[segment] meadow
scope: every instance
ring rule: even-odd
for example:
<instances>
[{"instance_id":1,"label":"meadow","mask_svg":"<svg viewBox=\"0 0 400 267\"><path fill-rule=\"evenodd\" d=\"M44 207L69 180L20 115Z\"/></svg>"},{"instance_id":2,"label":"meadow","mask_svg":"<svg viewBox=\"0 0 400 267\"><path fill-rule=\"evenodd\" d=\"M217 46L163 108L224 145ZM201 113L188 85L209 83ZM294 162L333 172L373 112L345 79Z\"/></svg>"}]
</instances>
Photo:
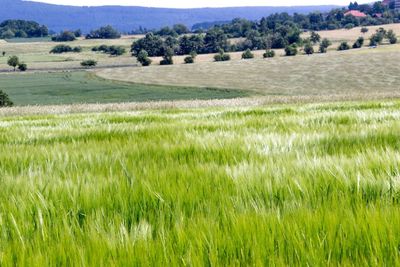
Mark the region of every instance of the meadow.
<instances>
[{"instance_id":1,"label":"meadow","mask_svg":"<svg viewBox=\"0 0 400 267\"><path fill-rule=\"evenodd\" d=\"M179 86L147 85L106 80L96 77L93 73L80 71L81 72L59 72L49 73L41 72L37 73L15 74L0 74L0 88L6 92L17 106L36 105L45 105L91 103L146 102L147 101L203 99L225 99L249 96L249 93L243 90L238 90L207 88L200 88L185 86Z\"/></svg>"},{"instance_id":2,"label":"meadow","mask_svg":"<svg viewBox=\"0 0 400 267\"><path fill-rule=\"evenodd\" d=\"M13 265L40 266L52 265L87 266L263 266L399 266L400 226L400 122L400 100L388 101L277 105L254 107L183 109L170 109L105 113L0 117L0 170L3 190L0 196L0 265L5 266Z\"/></svg>"}]
</instances>

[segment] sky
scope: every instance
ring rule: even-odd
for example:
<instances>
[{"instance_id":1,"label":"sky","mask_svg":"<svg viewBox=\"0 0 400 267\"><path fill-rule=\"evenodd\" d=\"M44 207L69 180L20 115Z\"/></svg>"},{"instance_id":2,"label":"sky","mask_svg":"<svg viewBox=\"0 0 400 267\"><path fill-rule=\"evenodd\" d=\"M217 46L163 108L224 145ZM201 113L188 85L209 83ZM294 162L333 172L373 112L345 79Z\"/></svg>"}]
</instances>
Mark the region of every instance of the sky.
<instances>
[{"instance_id":1,"label":"sky","mask_svg":"<svg viewBox=\"0 0 400 267\"><path fill-rule=\"evenodd\" d=\"M216 7L239 6L290 6L297 5L295 6L304 5L345 5L349 4L350 0L324 0L323 2L320 0L36 0L34 1L48 3L69 5L84 6L114 5L142 6L153 7L187 8L206 7ZM371 0L364 1L362 0L358 0L358 4L371 2Z\"/></svg>"}]
</instances>

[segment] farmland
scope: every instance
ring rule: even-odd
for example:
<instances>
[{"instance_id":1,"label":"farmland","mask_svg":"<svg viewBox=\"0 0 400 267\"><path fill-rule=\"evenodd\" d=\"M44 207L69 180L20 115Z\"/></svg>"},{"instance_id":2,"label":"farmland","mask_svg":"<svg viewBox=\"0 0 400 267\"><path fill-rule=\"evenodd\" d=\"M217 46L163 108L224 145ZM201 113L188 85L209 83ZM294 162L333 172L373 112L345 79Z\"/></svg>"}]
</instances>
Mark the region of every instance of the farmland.
<instances>
[{"instance_id":1,"label":"farmland","mask_svg":"<svg viewBox=\"0 0 400 267\"><path fill-rule=\"evenodd\" d=\"M233 60L229 62L218 63L212 62L203 62L192 65L154 66L147 68L127 68L100 70L96 73L102 78L140 83L157 84L166 84L178 86L214 87L244 89L266 95L303 95L367 93L386 92L398 92L400 83L400 76L393 73L400 73L400 67L398 63L400 59L400 44L391 46L382 46L376 49L366 48L342 52L332 51L326 54L318 54L310 56L281 57L265 60L259 55L255 60Z\"/></svg>"},{"instance_id":2,"label":"farmland","mask_svg":"<svg viewBox=\"0 0 400 267\"><path fill-rule=\"evenodd\" d=\"M0 117L0 168L2 182L0 231L1 235L1 265L18 265L41 266L54 264L103 266L107 265L221 265L311 265L369 265L394 266L399 264L398 247L400 243L399 183L400 145L400 101L284 105L276 105L259 107L151 110L147 111L13 117Z\"/></svg>"},{"instance_id":3,"label":"farmland","mask_svg":"<svg viewBox=\"0 0 400 267\"><path fill-rule=\"evenodd\" d=\"M9 95L15 106L0 109L0 176L2 187L0 198L0 266L400 266L400 45L383 43L377 47L335 51L339 41L353 42L361 35L360 28L319 33L334 42L327 53L307 56L301 51L296 57L285 57L282 50L276 50L277 57L262 59L263 51L254 51L255 59L241 60L241 52L230 53L232 60L228 62L213 62L213 54L198 55L195 64L183 64L184 56L174 56L174 65L158 66L159 58L152 58L154 65L141 68L129 53L116 57L90 51L99 44L120 45L129 50L131 43L141 36L127 36L114 40L78 40L67 44L82 47L82 53L48 54L55 44L46 39L0 41L0 51L7 51L0 59L0 89ZM6 62L9 55L16 55L30 67L26 73L13 72ZM98 60L97 68L83 69L79 63L86 59ZM387 25L387 29L400 33L399 25ZM378 27L369 27L368 38Z\"/></svg>"},{"instance_id":4,"label":"farmland","mask_svg":"<svg viewBox=\"0 0 400 267\"><path fill-rule=\"evenodd\" d=\"M247 96L250 94L243 90L237 90L206 88L166 86L137 84L110 81L99 78L91 73L79 71L81 72L38 73L16 74L6 74L0 75L1 85L2 88L7 88L7 92L13 100L17 106L26 105L44 105L67 104L90 103L142 102L147 101L172 100L203 99L219 99L234 98Z\"/></svg>"}]
</instances>

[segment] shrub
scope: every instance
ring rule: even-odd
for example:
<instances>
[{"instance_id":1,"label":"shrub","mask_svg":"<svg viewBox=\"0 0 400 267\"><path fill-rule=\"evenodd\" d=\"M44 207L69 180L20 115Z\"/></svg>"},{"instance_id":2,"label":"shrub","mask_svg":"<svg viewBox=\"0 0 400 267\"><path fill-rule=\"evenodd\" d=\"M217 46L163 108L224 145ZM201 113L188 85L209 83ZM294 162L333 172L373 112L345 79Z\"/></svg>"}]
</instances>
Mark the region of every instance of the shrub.
<instances>
[{"instance_id":1,"label":"shrub","mask_svg":"<svg viewBox=\"0 0 400 267\"><path fill-rule=\"evenodd\" d=\"M63 53L72 52L73 50L71 46L62 44L60 45L58 45L54 47L53 48L50 52L51 53L55 54L59 54Z\"/></svg>"},{"instance_id":2,"label":"shrub","mask_svg":"<svg viewBox=\"0 0 400 267\"><path fill-rule=\"evenodd\" d=\"M352 48L355 49L360 48L362 47L364 43L364 39L363 37L359 37L355 43L353 44Z\"/></svg>"},{"instance_id":3,"label":"shrub","mask_svg":"<svg viewBox=\"0 0 400 267\"><path fill-rule=\"evenodd\" d=\"M309 55L314 54L314 49L311 43L306 43L304 46L304 50L305 54Z\"/></svg>"},{"instance_id":4,"label":"shrub","mask_svg":"<svg viewBox=\"0 0 400 267\"><path fill-rule=\"evenodd\" d=\"M218 54L214 56L214 60L217 62L225 61L229 61L231 59L230 55L226 53L222 50L220 50Z\"/></svg>"},{"instance_id":5,"label":"shrub","mask_svg":"<svg viewBox=\"0 0 400 267\"><path fill-rule=\"evenodd\" d=\"M147 66L151 65L152 61L148 56L148 55L147 51L143 50L142 50L138 53L137 57L137 61L143 66Z\"/></svg>"},{"instance_id":6,"label":"shrub","mask_svg":"<svg viewBox=\"0 0 400 267\"><path fill-rule=\"evenodd\" d=\"M64 31L57 35L52 37L52 41L57 42L68 42L76 40L76 37L74 32L68 31Z\"/></svg>"},{"instance_id":7,"label":"shrub","mask_svg":"<svg viewBox=\"0 0 400 267\"><path fill-rule=\"evenodd\" d=\"M194 63L194 59L190 56L188 56L184 58L184 62L187 64L193 64Z\"/></svg>"},{"instance_id":8,"label":"shrub","mask_svg":"<svg viewBox=\"0 0 400 267\"><path fill-rule=\"evenodd\" d=\"M343 27L348 30L352 29L356 26L354 24L350 23L347 24Z\"/></svg>"},{"instance_id":9,"label":"shrub","mask_svg":"<svg viewBox=\"0 0 400 267\"><path fill-rule=\"evenodd\" d=\"M172 65L175 63L173 62L174 50L170 47L163 47L163 58L160 62L160 65Z\"/></svg>"},{"instance_id":10,"label":"shrub","mask_svg":"<svg viewBox=\"0 0 400 267\"><path fill-rule=\"evenodd\" d=\"M250 59L254 58L254 54L252 53L250 49L247 49L246 51L242 53L242 59Z\"/></svg>"},{"instance_id":11,"label":"shrub","mask_svg":"<svg viewBox=\"0 0 400 267\"><path fill-rule=\"evenodd\" d=\"M326 53L328 48L328 47L332 45L331 41L326 38L324 38L321 43L319 48L319 52L322 53Z\"/></svg>"},{"instance_id":12,"label":"shrub","mask_svg":"<svg viewBox=\"0 0 400 267\"><path fill-rule=\"evenodd\" d=\"M73 51L74 53L78 53L82 52L82 48L79 46L75 47L74 46Z\"/></svg>"},{"instance_id":13,"label":"shrub","mask_svg":"<svg viewBox=\"0 0 400 267\"><path fill-rule=\"evenodd\" d=\"M320 42L321 38L321 36L317 33L313 31L312 30L310 37L311 42L315 44L319 42Z\"/></svg>"},{"instance_id":14,"label":"shrub","mask_svg":"<svg viewBox=\"0 0 400 267\"><path fill-rule=\"evenodd\" d=\"M296 44L292 44L285 47L285 55L288 56L296 56L298 52L297 46Z\"/></svg>"},{"instance_id":15,"label":"shrub","mask_svg":"<svg viewBox=\"0 0 400 267\"><path fill-rule=\"evenodd\" d=\"M346 42L342 42L339 46L337 50L340 51L349 50L350 48L349 44Z\"/></svg>"},{"instance_id":16,"label":"shrub","mask_svg":"<svg viewBox=\"0 0 400 267\"><path fill-rule=\"evenodd\" d=\"M121 37L121 34L115 29L112 26L108 25L109 26L102 27L97 30L91 31L87 36L86 34L86 39L117 39Z\"/></svg>"},{"instance_id":17,"label":"shrub","mask_svg":"<svg viewBox=\"0 0 400 267\"><path fill-rule=\"evenodd\" d=\"M366 27L362 27L361 29L361 33L365 34L366 33L370 30Z\"/></svg>"},{"instance_id":18,"label":"shrub","mask_svg":"<svg viewBox=\"0 0 400 267\"><path fill-rule=\"evenodd\" d=\"M13 102L12 102L7 94L1 90L0 91L0 107L10 107L14 105Z\"/></svg>"},{"instance_id":19,"label":"shrub","mask_svg":"<svg viewBox=\"0 0 400 267\"><path fill-rule=\"evenodd\" d=\"M271 58L275 57L275 51L273 50L267 50L263 55L264 58Z\"/></svg>"},{"instance_id":20,"label":"shrub","mask_svg":"<svg viewBox=\"0 0 400 267\"><path fill-rule=\"evenodd\" d=\"M23 63L21 63L18 65L18 69L22 72L26 71L28 68L27 69L27 64Z\"/></svg>"},{"instance_id":21,"label":"shrub","mask_svg":"<svg viewBox=\"0 0 400 267\"><path fill-rule=\"evenodd\" d=\"M95 67L97 65L97 61L93 60L86 60L81 62L81 66L86 67Z\"/></svg>"},{"instance_id":22,"label":"shrub","mask_svg":"<svg viewBox=\"0 0 400 267\"><path fill-rule=\"evenodd\" d=\"M120 46L116 46L114 45L110 46L104 45L100 45L100 46L92 48L92 51L97 52L101 52L114 56L118 56L122 55L126 53L126 49L124 47Z\"/></svg>"},{"instance_id":23,"label":"shrub","mask_svg":"<svg viewBox=\"0 0 400 267\"><path fill-rule=\"evenodd\" d=\"M393 30L389 30L386 34L385 37L389 40L390 44L394 44L397 43L397 39L396 35Z\"/></svg>"}]
</instances>

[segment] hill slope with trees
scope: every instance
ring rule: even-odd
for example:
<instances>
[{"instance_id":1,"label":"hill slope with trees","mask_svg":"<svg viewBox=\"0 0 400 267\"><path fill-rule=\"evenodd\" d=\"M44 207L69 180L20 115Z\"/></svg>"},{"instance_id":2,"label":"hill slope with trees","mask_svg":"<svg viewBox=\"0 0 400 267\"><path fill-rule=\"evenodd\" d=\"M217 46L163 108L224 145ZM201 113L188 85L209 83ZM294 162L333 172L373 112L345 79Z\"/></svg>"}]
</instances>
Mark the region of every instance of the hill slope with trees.
<instances>
[{"instance_id":1,"label":"hill slope with trees","mask_svg":"<svg viewBox=\"0 0 400 267\"><path fill-rule=\"evenodd\" d=\"M157 29L164 26L182 23L190 27L197 23L220 21L228 21L238 17L254 20L270 14L278 12L299 13L308 13L317 10L323 12L331 10L334 6L315 6L293 7L255 7L221 8L185 9L176 9L133 7L110 6L96 7L79 7L54 5L16 0L2 0L2 5L8 7L5 9L0 9L0 21L8 19L16 19L33 20L48 26L50 30L58 32L63 30L80 29L86 33L96 28L106 25L111 25L123 32L128 32L142 28L153 29Z\"/></svg>"}]
</instances>

